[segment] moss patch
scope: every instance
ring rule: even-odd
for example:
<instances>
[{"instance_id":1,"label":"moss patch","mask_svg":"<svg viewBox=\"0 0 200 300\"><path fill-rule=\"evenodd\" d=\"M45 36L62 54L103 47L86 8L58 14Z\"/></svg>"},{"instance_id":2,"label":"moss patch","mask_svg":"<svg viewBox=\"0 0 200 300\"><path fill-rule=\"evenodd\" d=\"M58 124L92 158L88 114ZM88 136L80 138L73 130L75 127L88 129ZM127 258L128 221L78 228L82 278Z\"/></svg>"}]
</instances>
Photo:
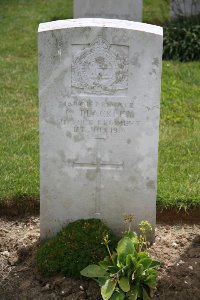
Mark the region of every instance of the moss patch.
<instances>
[{"instance_id":1,"label":"moss patch","mask_svg":"<svg viewBox=\"0 0 200 300\"><path fill-rule=\"evenodd\" d=\"M49 276L61 273L67 276L76 277L80 277L80 271L89 264L96 263L107 255L106 247L102 243L104 235L109 235L110 245L113 250L116 246L117 240L112 231L107 227L98 219L89 219L87 220L80 220L70 223L65 227L53 238L47 241L38 248L37 253L37 263L39 271L43 274Z\"/></svg>"}]
</instances>

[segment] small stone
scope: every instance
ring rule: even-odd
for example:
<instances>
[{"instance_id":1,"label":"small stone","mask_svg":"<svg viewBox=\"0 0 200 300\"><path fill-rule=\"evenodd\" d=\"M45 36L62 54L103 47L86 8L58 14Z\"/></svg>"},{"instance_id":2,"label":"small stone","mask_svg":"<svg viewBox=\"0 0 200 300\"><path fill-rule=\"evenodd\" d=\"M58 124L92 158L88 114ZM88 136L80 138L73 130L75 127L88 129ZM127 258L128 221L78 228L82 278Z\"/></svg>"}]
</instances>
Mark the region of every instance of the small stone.
<instances>
[{"instance_id":1,"label":"small stone","mask_svg":"<svg viewBox=\"0 0 200 300\"><path fill-rule=\"evenodd\" d=\"M46 291L50 289L50 284L49 283L47 284L43 287L42 287L41 291Z\"/></svg>"},{"instance_id":2,"label":"small stone","mask_svg":"<svg viewBox=\"0 0 200 300\"><path fill-rule=\"evenodd\" d=\"M184 264L185 263L182 259L181 261L180 259L179 264Z\"/></svg>"},{"instance_id":3,"label":"small stone","mask_svg":"<svg viewBox=\"0 0 200 300\"><path fill-rule=\"evenodd\" d=\"M191 270L193 270L193 267L191 266L187 267Z\"/></svg>"},{"instance_id":4,"label":"small stone","mask_svg":"<svg viewBox=\"0 0 200 300\"><path fill-rule=\"evenodd\" d=\"M174 263L169 263L168 262L167 267L173 267L174 265Z\"/></svg>"},{"instance_id":5,"label":"small stone","mask_svg":"<svg viewBox=\"0 0 200 300\"><path fill-rule=\"evenodd\" d=\"M6 257L9 257L10 255L10 253L8 251L5 251L1 252L2 255Z\"/></svg>"},{"instance_id":6,"label":"small stone","mask_svg":"<svg viewBox=\"0 0 200 300\"><path fill-rule=\"evenodd\" d=\"M13 266L18 262L18 256L12 256L8 258L8 261L12 267Z\"/></svg>"},{"instance_id":7,"label":"small stone","mask_svg":"<svg viewBox=\"0 0 200 300\"><path fill-rule=\"evenodd\" d=\"M82 285L80 285L80 290L83 291L84 291L84 289Z\"/></svg>"},{"instance_id":8,"label":"small stone","mask_svg":"<svg viewBox=\"0 0 200 300\"><path fill-rule=\"evenodd\" d=\"M174 249L178 248L178 244L175 242L173 242L172 245L172 247L176 248Z\"/></svg>"}]
</instances>

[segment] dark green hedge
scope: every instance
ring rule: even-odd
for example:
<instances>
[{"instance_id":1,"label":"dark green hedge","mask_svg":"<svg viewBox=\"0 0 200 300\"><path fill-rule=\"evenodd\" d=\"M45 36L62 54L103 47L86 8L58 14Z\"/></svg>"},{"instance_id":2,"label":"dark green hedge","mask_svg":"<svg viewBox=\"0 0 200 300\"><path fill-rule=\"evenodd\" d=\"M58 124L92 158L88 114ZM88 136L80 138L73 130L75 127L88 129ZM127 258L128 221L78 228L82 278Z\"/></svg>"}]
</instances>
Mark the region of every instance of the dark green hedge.
<instances>
[{"instance_id":1,"label":"dark green hedge","mask_svg":"<svg viewBox=\"0 0 200 300\"><path fill-rule=\"evenodd\" d=\"M188 61L200 60L200 15L195 17L189 18L182 18L177 20L170 23L164 27L164 44L163 59L167 60L171 60Z\"/></svg>"}]
</instances>

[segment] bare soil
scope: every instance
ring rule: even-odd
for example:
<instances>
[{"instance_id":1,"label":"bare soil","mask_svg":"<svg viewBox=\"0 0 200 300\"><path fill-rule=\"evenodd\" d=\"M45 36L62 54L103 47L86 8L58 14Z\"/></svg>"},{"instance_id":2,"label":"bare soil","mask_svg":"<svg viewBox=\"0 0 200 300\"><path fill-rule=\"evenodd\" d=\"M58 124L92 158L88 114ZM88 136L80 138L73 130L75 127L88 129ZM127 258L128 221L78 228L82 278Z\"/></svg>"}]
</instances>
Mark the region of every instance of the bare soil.
<instances>
[{"instance_id":1,"label":"bare soil","mask_svg":"<svg viewBox=\"0 0 200 300\"><path fill-rule=\"evenodd\" d=\"M95 282L86 280L76 280L59 275L50 279L42 277L37 271L35 263L35 250L39 242L39 217L18 217L12 218L4 217L0 218L0 300L18 300L31 299L38 300L55 299L78 300L101 300L99 289ZM151 246L150 251L154 258L159 259L162 263L159 273L158 283L154 299L165 300L200 300L200 225L188 225L190 224L174 225L158 224L156 230L156 236L155 243Z\"/></svg>"}]
</instances>

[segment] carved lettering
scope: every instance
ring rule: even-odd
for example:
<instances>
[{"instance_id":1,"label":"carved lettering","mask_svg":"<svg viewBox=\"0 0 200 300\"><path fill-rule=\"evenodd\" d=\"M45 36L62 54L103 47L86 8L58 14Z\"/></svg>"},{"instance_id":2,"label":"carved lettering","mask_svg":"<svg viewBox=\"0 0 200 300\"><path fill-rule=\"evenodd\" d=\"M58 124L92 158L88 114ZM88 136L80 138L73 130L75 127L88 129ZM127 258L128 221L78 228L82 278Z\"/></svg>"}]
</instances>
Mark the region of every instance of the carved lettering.
<instances>
[{"instance_id":1,"label":"carved lettering","mask_svg":"<svg viewBox=\"0 0 200 300\"><path fill-rule=\"evenodd\" d=\"M66 124L71 127L74 133L90 133L95 136L96 134L101 135L113 135L122 133L127 127L132 126L139 126L141 122L137 121L135 114L134 104L133 100L125 101L111 101L106 98L100 101L92 98L78 97L73 97L70 101L66 101L65 105L65 109L63 117L60 122L63 126Z\"/></svg>"}]
</instances>

